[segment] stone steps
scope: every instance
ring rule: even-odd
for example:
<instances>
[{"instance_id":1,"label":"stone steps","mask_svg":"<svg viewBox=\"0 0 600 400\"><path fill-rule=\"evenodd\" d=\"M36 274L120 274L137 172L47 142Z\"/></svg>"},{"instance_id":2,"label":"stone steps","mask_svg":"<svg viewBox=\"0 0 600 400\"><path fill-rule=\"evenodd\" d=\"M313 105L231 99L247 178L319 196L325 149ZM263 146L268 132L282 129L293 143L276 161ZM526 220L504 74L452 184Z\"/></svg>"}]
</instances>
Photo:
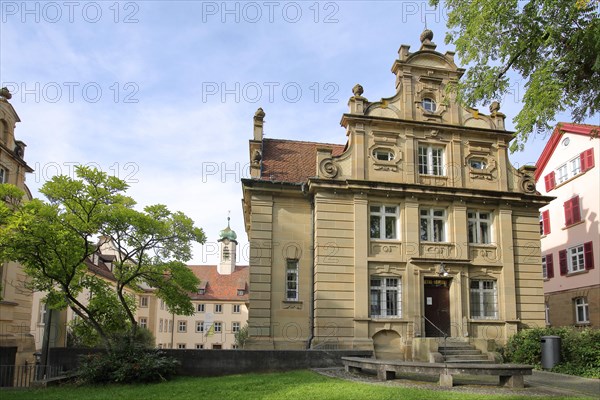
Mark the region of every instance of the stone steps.
<instances>
[{"instance_id":1,"label":"stone steps","mask_svg":"<svg viewBox=\"0 0 600 400\"><path fill-rule=\"evenodd\" d=\"M467 342L455 340L446 340L446 343L440 343L438 347L438 351L445 359L446 363L470 363L493 364L495 363L493 361L489 361L488 356Z\"/></svg>"}]
</instances>

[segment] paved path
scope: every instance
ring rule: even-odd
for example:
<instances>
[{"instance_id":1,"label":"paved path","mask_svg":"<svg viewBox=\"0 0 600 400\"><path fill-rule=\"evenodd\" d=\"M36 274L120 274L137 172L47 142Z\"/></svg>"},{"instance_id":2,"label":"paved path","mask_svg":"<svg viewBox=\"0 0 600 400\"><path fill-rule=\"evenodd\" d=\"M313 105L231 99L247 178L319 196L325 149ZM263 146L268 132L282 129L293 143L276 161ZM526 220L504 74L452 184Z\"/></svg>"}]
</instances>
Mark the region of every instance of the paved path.
<instances>
[{"instance_id":1,"label":"paved path","mask_svg":"<svg viewBox=\"0 0 600 400\"><path fill-rule=\"evenodd\" d=\"M533 375L525 377L525 382L527 386L536 387L541 387L558 391L563 392L567 395L582 395L594 397L600 399L600 379L590 379L569 375L534 370Z\"/></svg>"}]
</instances>

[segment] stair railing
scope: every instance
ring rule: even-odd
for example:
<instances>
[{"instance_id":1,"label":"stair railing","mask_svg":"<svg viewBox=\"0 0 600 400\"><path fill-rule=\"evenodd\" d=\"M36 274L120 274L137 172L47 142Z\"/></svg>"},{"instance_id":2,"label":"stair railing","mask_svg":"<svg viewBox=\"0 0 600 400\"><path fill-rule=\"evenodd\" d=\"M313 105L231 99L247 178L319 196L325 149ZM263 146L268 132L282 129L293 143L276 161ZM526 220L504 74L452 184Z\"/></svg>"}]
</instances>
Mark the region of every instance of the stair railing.
<instances>
[{"instance_id":1,"label":"stair railing","mask_svg":"<svg viewBox=\"0 0 600 400\"><path fill-rule=\"evenodd\" d=\"M442 354L443 355L444 363L444 368L447 369L446 352L447 348L446 344L447 342L446 340L448 336L447 333L442 330L430 320L426 317L425 316L421 316L425 321L432 325L435 329L441 333L442 333L444 341L444 350Z\"/></svg>"}]
</instances>

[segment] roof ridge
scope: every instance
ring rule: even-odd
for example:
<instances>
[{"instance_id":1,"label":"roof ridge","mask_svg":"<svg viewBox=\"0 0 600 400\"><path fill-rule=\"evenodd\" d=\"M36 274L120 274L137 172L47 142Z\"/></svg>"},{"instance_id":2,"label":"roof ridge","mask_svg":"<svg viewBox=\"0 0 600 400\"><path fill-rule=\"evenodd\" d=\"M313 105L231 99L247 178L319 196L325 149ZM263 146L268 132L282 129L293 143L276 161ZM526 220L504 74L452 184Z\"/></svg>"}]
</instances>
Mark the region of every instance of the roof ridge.
<instances>
[{"instance_id":1,"label":"roof ridge","mask_svg":"<svg viewBox=\"0 0 600 400\"><path fill-rule=\"evenodd\" d=\"M271 141L290 142L296 143L311 144L322 145L341 146L345 146L345 144L334 143L318 142L311 141L297 140L286 139L266 138L262 139L265 140Z\"/></svg>"}]
</instances>

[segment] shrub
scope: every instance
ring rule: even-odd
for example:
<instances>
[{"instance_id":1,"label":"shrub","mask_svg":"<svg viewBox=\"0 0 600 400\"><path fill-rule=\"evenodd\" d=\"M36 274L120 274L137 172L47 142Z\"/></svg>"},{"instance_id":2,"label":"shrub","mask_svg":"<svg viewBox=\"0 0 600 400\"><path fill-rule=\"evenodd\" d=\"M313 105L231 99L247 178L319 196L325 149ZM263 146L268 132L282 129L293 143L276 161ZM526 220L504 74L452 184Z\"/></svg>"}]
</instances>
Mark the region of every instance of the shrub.
<instances>
[{"instance_id":1,"label":"shrub","mask_svg":"<svg viewBox=\"0 0 600 400\"><path fill-rule=\"evenodd\" d=\"M506 362L524 363L532 365L537 369L541 369L541 336L561 336L561 362L554 367L551 371L594 378L600 378L600 342L600 330L588 329L581 330L573 327L552 327L550 328L538 328L522 330L510 338L506 346L500 350Z\"/></svg>"},{"instance_id":2,"label":"shrub","mask_svg":"<svg viewBox=\"0 0 600 400\"><path fill-rule=\"evenodd\" d=\"M142 330L137 330L141 332L135 338L127 337L122 337L114 340L115 345L112 351L85 356L80 369L80 379L86 383L146 383L166 380L175 375L179 362L173 358L166 356L162 351L147 347L151 338Z\"/></svg>"}]
</instances>

